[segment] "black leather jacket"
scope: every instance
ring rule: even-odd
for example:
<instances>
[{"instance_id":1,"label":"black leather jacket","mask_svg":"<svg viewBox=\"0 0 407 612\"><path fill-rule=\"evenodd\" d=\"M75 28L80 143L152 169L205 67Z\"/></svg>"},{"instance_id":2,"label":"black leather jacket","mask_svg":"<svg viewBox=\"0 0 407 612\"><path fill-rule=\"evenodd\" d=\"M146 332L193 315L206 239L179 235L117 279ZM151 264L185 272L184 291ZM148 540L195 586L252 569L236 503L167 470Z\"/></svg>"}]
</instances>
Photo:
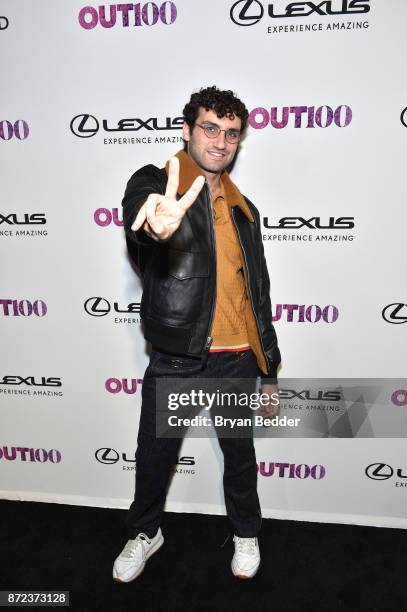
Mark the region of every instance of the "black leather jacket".
<instances>
[{"instance_id":1,"label":"black leather jacket","mask_svg":"<svg viewBox=\"0 0 407 612\"><path fill-rule=\"evenodd\" d=\"M203 356L211 344L210 332L214 313L216 294L216 251L214 226L208 185L205 184L194 204L188 209L178 229L167 242L159 243L150 238L143 230L132 231L131 226L140 208L150 193L164 193L167 181L166 171L149 164L137 171L129 180L122 203L125 232L130 255L138 267L143 281L143 292L140 313L144 326L145 338L160 350L182 355ZM240 208L232 204L232 218L235 225L244 257L249 285L248 290L259 333L260 340L268 368L268 377L276 378L280 355L275 330L273 326L269 293L270 284L264 254L258 209L245 198L255 220L251 223Z\"/></svg>"}]
</instances>

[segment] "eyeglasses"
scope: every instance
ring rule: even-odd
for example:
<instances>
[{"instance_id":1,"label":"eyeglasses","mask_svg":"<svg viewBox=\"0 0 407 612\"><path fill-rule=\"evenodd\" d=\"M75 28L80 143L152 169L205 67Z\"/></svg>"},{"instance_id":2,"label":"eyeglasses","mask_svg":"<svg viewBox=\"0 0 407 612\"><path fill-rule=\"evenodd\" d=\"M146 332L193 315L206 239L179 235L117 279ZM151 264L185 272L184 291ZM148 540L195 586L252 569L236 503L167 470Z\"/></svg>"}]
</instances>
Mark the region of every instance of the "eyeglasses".
<instances>
[{"instance_id":1,"label":"eyeglasses","mask_svg":"<svg viewBox=\"0 0 407 612\"><path fill-rule=\"evenodd\" d=\"M241 133L239 130L233 129L224 130L220 129L217 125L208 123L201 125L195 122L194 126L195 125L201 128L204 132L207 137L213 139L218 137L221 132L225 132L225 140L231 144L234 144L238 142L240 138Z\"/></svg>"}]
</instances>

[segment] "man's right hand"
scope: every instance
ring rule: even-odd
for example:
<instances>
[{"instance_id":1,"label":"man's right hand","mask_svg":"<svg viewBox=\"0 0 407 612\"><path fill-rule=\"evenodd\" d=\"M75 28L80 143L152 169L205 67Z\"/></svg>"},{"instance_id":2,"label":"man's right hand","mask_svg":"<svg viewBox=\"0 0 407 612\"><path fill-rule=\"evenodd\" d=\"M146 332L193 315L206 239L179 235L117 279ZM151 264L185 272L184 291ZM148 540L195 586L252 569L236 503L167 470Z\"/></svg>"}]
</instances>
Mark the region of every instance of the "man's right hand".
<instances>
[{"instance_id":1,"label":"man's right hand","mask_svg":"<svg viewBox=\"0 0 407 612\"><path fill-rule=\"evenodd\" d=\"M172 157L170 160L168 180L165 195L157 194L150 194L146 201L140 209L134 222L131 227L134 232L141 228L152 238L158 241L167 241L178 228L186 211L195 201L205 182L205 176L198 176L194 181L186 193L178 201L176 198L179 182L179 161L177 157Z\"/></svg>"}]
</instances>

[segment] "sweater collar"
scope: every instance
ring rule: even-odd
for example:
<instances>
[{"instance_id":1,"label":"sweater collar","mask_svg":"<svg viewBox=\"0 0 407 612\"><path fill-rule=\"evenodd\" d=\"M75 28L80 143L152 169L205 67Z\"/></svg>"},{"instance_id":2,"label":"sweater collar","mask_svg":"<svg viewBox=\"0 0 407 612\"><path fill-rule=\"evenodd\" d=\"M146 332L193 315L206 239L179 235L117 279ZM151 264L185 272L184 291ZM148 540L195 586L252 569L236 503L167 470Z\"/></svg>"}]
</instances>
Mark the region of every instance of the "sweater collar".
<instances>
[{"instance_id":1,"label":"sweater collar","mask_svg":"<svg viewBox=\"0 0 407 612\"><path fill-rule=\"evenodd\" d=\"M181 150L175 155L178 157L180 164L180 171L178 193L182 196L188 190L195 178L202 175L201 169L185 151ZM222 171L221 179L227 202L230 207L238 205L249 221L254 222L254 219L248 205L243 196L237 187L232 181L226 171ZM167 162L166 167L167 176L168 176L169 166L169 162Z\"/></svg>"}]
</instances>

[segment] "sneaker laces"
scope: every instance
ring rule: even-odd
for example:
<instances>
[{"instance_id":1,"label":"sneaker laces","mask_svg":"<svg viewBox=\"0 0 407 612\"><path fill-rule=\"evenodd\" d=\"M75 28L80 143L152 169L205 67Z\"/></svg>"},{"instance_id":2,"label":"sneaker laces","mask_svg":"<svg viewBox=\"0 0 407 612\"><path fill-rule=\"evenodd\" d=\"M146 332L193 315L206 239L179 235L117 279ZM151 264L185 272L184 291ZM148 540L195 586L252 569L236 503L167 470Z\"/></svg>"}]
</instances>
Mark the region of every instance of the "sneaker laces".
<instances>
[{"instance_id":1,"label":"sneaker laces","mask_svg":"<svg viewBox=\"0 0 407 612\"><path fill-rule=\"evenodd\" d=\"M239 554L243 554L253 556L256 552L256 538L242 538L235 535L235 540Z\"/></svg>"},{"instance_id":2,"label":"sneaker laces","mask_svg":"<svg viewBox=\"0 0 407 612\"><path fill-rule=\"evenodd\" d=\"M136 556L139 547L141 547L141 551L143 556L145 555L145 551L143 541L150 545L151 541L144 533L139 533L135 539L130 539L126 544L120 556L132 559Z\"/></svg>"}]
</instances>

